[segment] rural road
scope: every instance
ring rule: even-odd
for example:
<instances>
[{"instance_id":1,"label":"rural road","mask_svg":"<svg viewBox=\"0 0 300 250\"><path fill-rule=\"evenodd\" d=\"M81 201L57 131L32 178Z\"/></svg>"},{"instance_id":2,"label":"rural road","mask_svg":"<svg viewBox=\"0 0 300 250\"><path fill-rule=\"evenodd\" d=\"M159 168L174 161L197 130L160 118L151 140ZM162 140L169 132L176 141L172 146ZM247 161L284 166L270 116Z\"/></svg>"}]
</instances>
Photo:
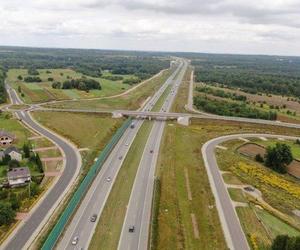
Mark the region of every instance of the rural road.
<instances>
[{"instance_id":1,"label":"rural road","mask_svg":"<svg viewBox=\"0 0 300 250\"><path fill-rule=\"evenodd\" d=\"M119 171L132 143L143 122L142 120L133 120L135 127L127 129L105 162L101 170L93 182L65 231L57 245L57 249L74 249L74 247L71 243L74 237L79 237L76 247L79 249L82 248L87 249L91 240L104 207ZM183 66L180 63L180 65L149 101L142 110L143 111L149 110L153 107L165 90L169 85L179 69ZM96 222L91 222L90 219L93 214L97 214L97 218ZM108 176L111 180L107 180Z\"/></svg>"},{"instance_id":2,"label":"rural road","mask_svg":"<svg viewBox=\"0 0 300 250\"><path fill-rule=\"evenodd\" d=\"M24 124L31 129L47 138L57 145L64 157L64 165L62 174L55 182L52 187L48 190L46 192L40 200L30 212L27 218L19 224L15 230L1 246L1 249L14 250L27 249L50 217L52 213L62 199L77 176L81 165L81 157L76 147L66 140L40 125L32 118L29 112L23 111L16 111L15 113ZM12 104L23 104L14 90L7 85L6 86Z\"/></svg>"},{"instance_id":3,"label":"rural road","mask_svg":"<svg viewBox=\"0 0 300 250\"><path fill-rule=\"evenodd\" d=\"M297 139L296 137L279 135L261 134L234 134L236 135L231 135L219 137L211 140L205 143L202 148L202 154L207 172L209 179L210 185L216 201L216 204L220 219L228 247L233 250L246 250L250 249L245 235L234 207L218 167L217 161L215 155L215 150L216 146L226 141L235 139L244 138L262 137L271 138Z\"/></svg>"},{"instance_id":4,"label":"rural road","mask_svg":"<svg viewBox=\"0 0 300 250\"><path fill-rule=\"evenodd\" d=\"M159 150L165 125L165 121L154 121L154 123L146 144L143 153L138 169L137 175L136 175L125 217L118 246L118 250L126 250L147 249L148 243L151 216L152 200L156 165L159 153ZM185 60L181 69L176 78L172 81L171 85L172 87L163 104L159 112L167 112L170 110L177 93L178 89L186 71L188 63ZM129 229L130 225L135 227L134 233L130 233Z\"/></svg>"}]
</instances>

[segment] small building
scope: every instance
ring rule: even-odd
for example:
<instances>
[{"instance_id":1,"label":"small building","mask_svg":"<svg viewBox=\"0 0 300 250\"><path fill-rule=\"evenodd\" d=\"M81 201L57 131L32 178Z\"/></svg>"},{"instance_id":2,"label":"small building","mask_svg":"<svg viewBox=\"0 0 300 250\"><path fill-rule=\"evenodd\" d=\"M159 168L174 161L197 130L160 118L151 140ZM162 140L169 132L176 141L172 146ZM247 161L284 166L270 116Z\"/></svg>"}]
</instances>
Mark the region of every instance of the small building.
<instances>
[{"instance_id":1,"label":"small building","mask_svg":"<svg viewBox=\"0 0 300 250\"><path fill-rule=\"evenodd\" d=\"M13 187L17 186L21 186L31 181L31 177L30 172L28 167L22 167L18 168L14 168L8 171L7 175L9 186Z\"/></svg>"},{"instance_id":2,"label":"small building","mask_svg":"<svg viewBox=\"0 0 300 250\"><path fill-rule=\"evenodd\" d=\"M11 134L3 130L0 130L0 146L6 147L11 145L12 143L15 139L14 135Z\"/></svg>"},{"instance_id":3,"label":"small building","mask_svg":"<svg viewBox=\"0 0 300 250\"><path fill-rule=\"evenodd\" d=\"M15 147L12 146L4 150L4 154L7 155L9 155L10 156L12 160L22 161L22 154L20 150Z\"/></svg>"}]
</instances>

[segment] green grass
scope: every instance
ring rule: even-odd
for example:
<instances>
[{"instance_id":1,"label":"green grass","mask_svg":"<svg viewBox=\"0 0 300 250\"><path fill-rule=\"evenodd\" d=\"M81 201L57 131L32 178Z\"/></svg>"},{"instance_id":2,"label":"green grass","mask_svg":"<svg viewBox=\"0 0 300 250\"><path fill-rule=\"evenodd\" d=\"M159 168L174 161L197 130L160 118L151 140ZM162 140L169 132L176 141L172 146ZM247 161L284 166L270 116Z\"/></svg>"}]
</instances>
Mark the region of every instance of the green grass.
<instances>
[{"instance_id":1,"label":"green grass","mask_svg":"<svg viewBox=\"0 0 300 250\"><path fill-rule=\"evenodd\" d=\"M263 141L258 139L255 139L254 142L265 147L270 146L275 146L276 143L283 143L289 145L291 148L292 153L294 158L298 160L300 160L300 145L295 143L295 141L287 140L282 141L277 139L268 139L267 141Z\"/></svg>"},{"instance_id":2,"label":"green grass","mask_svg":"<svg viewBox=\"0 0 300 250\"><path fill-rule=\"evenodd\" d=\"M160 110L166 99L168 95L169 94L172 87L170 84L165 90L156 103L153 107L152 110L153 112L157 112L160 111Z\"/></svg>"},{"instance_id":3,"label":"green grass","mask_svg":"<svg viewBox=\"0 0 300 250\"><path fill-rule=\"evenodd\" d=\"M228 188L228 191L230 196L232 200L238 202L242 202L246 203L247 201L247 200L244 195L242 190L240 189L232 188Z\"/></svg>"},{"instance_id":4,"label":"green grass","mask_svg":"<svg viewBox=\"0 0 300 250\"><path fill-rule=\"evenodd\" d=\"M136 109L140 107L144 102L147 98L154 94L166 80L170 75L172 73L170 69L162 73L162 75L156 77L145 84L143 86L139 87L128 94L120 97L108 99L94 100L81 100L64 102L55 104L46 105L50 107L63 108L73 108L88 109L92 108L97 109L106 109L110 110L119 109Z\"/></svg>"},{"instance_id":5,"label":"green grass","mask_svg":"<svg viewBox=\"0 0 300 250\"><path fill-rule=\"evenodd\" d=\"M83 148L88 148L92 150L97 150L104 147L107 141L107 140L122 122L122 119L114 119L109 116L100 115L92 114L78 113L56 112L34 112L33 114L37 121L41 122L45 126L50 128L74 142L78 147Z\"/></svg>"},{"instance_id":6,"label":"green grass","mask_svg":"<svg viewBox=\"0 0 300 250\"><path fill-rule=\"evenodd\" d=\"M20 86L24 95L23 100L28 103L43 102L53 100L59 100L79 98L87 98L102 97L119 94L134 86L123 84L122 80L117 81L113 81L105 79L100 77L98 78L86 76L86 77L94 79L100 82L102 89L100 90L92 90L87 93L87 92L74 89L71 90L55 89L52 88L52 81L48 81L48 78L52 78L56 81L63 82L70 79L76 79L80 78L85 75L74 71L70 69L39 69L39 76L43 81L40 83L27 83L17 78L20 74L23 78L28 76L27 70L21 69L10 69L8 72L8 81L16 90ZM132 75L122 75L124 79L132 77ZM49 70L52 73L45 73ZM111 73L105 73L106 75L109 74Z\"/></svg>"},{"instance_id":7,"label":"green grass","mask_svg":"<svg viewBox=\"0 0 300 250\"><path fill-rule=\"evenodd\" d=\"M237 207L236 210L242 225L244 231L247 238L248 242L252 249L256 249L254 245L258 246L258 249L267 250L268 250L271 244L271 240L268 234L263 225L256 216L253 209L250 207Z\"/></svg>"},{"instance_id":8,"label":"green grass","mask_svg":"<svg viewBox=\"0 0 300 250\"><path fill-rule=\"evenodd\" d=\"M32 133L24 127L23 127L21 123L12 117L11 114L7 113L4 113L0 114L0 130L4 130L11 133L16 136L16 139L13 144L18 147L22 147L27 140L28 137L32 135Z\"/></svg>"},{"instance_id":9,"label":"green grass","mask_svg":"<svg viewBox=\"0 0 300 250\"><path fill-rule=\"evenodd\" d=\"M222 175L223 177L224 182L228 184L240 185L243 184L236 176L230 173L226 173Z\"/></svg>"},{"instance_id":10,"label":"green grass","mask_svg":"<svg viewBox=\"0 0 300 250\"><path fill-rule=\"evenodd\" d=\"M126 212L126 207L128 203L136 174L140 161L147 139L152 127L153 122L146 121L139 130L133 143L130 148L111 191L102 213L91 242L89 249L117 249L118 242Z\"/></svg>"},{"instance_id":11,"label":"green grass","mask_svg":"<svg viewBox=\"0 0 300 250\"><path fill-rule=\"evenodd\" d=\"M294 228L284 222L276 217L272 215L266 211L262 209L255 208L256 213L261 220L267 229L268 232L272 238L274 238L278 235L286 234L290 236L299 236L300 234L300 232Z\"/></svg>"}]
</instances>

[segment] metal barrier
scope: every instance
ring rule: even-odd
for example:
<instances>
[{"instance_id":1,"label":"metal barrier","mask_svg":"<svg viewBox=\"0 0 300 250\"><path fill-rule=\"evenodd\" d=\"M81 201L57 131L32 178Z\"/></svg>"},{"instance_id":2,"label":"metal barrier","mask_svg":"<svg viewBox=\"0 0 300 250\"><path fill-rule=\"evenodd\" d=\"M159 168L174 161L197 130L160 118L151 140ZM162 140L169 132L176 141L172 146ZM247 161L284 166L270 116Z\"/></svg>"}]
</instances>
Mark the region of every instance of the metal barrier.
<instances>
[{"instance_id":1,"label":"metal barrier","mask_svg":"<svg viewBox=\"0 0 300 250\"><path fill-rule=\"evenodd\" d=\"M131 123L131 118L128 118L123 124L116 132L109 142L100 154L97 160L93 165L88 172L73 195L71 199L59 218L53 229L51 231L43 245L41 250L48 250L53 249L59 237L63 231L68 221L74 212L84 195L87 191L92 182L98 173L101 169L105 161L125 131Z\"/></svg>"}]
</instances>

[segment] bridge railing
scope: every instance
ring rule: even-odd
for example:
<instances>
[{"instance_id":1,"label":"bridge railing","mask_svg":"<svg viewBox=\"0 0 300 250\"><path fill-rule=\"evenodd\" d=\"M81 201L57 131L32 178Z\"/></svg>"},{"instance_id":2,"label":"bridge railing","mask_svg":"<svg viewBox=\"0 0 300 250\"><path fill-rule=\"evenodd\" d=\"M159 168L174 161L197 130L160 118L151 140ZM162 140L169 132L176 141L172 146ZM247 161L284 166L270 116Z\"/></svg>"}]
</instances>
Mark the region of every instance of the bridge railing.
<instances>
[{"instance_id":1,"label":"bridge railing","mask_svg":"<svg viewBox=\"0 0 300 250\"><path fill-rule=\"evenodd\" d=\"M90 169L71 198L69 202L64 210L60 216L57 222L51 231L43 245L41 250L48 250L53 249L56 243L67 224L70 218L73 214L87 191L89 187L98 173L101 169L105 161L119 140L131 123L131 119L129 117L123 124L116 132L109 142L100 154L97 160Z\"/></svg>"}]
</instances>

